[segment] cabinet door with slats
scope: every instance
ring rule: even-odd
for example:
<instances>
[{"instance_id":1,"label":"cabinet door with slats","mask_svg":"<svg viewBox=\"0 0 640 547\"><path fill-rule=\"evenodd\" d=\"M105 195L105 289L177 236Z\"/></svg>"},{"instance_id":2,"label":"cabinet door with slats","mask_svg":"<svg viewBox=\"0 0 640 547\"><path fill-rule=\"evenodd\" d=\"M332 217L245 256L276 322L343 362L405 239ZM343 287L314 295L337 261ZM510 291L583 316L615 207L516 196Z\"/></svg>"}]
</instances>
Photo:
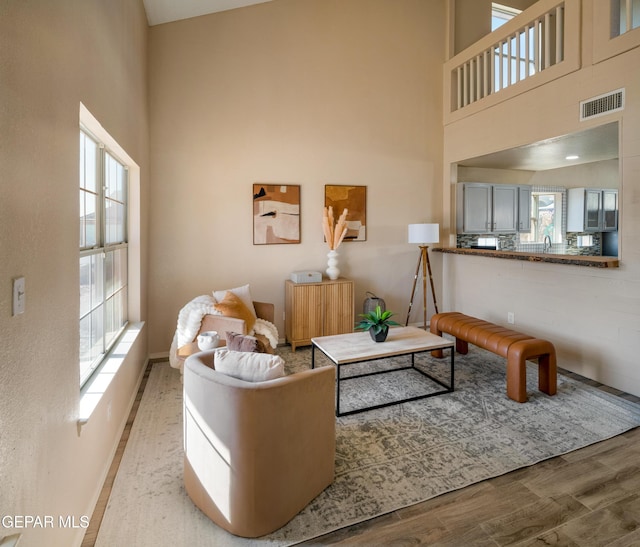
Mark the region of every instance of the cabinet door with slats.
<instances>
[{"instance_id":1,"label":"cabinet door with slats","mask_svg":"<svg viewBox=\"0 0 640 547\"><path fill-rule=\"evenodd\" d=\"M324 335L332 335L353 332L354 324L353 289L353 282L343 282L331 283L324 285Z\"/></svg>"},{"instance_id":2,"label":"cabinet door with slats","mask_svg":"<svg viewBox=\"0 0 640 547\"><path fill-rule=\"evenodd\" d=\"M308 345L312 337L322 336L323 332L323 288L321 284L294 284L287 281L286 310L286 333L288 341L294 346L299 345Z\"/></svg>"}]
</instances>

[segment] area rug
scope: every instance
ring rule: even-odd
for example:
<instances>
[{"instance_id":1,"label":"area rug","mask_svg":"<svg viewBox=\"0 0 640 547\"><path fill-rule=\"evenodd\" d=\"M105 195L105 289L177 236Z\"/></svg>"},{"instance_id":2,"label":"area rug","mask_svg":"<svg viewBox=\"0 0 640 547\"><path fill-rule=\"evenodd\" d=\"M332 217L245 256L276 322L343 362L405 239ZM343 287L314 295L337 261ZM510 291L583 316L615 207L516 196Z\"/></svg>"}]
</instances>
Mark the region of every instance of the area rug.
<instances>
[{"instance_id":1,"label":"area rug","mask_svg":"<svg viewBox=\"0 0 640 547\"><path fill-rule=\"evenodd\" d=\"M455 392L356 414L337 419L336 480L288 524L268 536L253 540L235 537L217 527L190 502L182 485L182 385L179 371L162 362L153 365L97 538L96 546L133 545L137 547L167 545L234 547L258 545L291 545L571 451L623 433L640 425L640 406L560 375L557 396L550 397L537 391L536 365L527 367L529 402L521 405L505 397L505 360L483 350L472 347L467 356L456 356ZM342 404L357 407L412 390L440 389L412 370L344 382ZM288 374L310 367L310 349L278 348L286 362ZM424 357L419 365L446 379L448 359L439 361ZM402 359L396 359L383 366L399 366ZM319 366L330 366L326 359L319 358Z\"/></svg>"}]
</instances>

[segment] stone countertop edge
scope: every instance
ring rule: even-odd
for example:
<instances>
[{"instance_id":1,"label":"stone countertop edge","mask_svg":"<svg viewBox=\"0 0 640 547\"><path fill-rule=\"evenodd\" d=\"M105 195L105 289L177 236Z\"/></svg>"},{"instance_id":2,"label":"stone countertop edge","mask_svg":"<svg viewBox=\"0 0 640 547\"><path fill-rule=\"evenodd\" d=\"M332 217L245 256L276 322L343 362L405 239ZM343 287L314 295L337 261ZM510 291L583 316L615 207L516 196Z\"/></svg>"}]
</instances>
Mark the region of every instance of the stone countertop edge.
<instances>
[{"instance_id":1,"label":"stone countertop edge","mask_svg":"<svg viewBox=\"0 0 640 547\"><path fill-rule=\"evenodd\" d=\"M619 268L619 262L618 257L584 256L553 254L531 253L511 251L489 250L464 248L440 247L431 249L435 252L454 254L484 256L484 257L517 260L522 260L532 262L540 262L598 268Z\"/></svg>"}]
</instances>

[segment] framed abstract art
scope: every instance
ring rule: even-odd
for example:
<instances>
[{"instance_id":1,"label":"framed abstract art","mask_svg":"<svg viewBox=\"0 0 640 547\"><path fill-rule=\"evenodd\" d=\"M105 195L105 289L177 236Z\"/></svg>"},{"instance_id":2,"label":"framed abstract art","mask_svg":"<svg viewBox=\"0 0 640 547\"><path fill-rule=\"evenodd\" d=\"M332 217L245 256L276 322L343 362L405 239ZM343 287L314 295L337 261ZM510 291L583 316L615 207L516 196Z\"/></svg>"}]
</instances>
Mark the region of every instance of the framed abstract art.
<instances>
[{"instance_id":1,"label":"framed abstract art","mask_svg":"<svg viewBox=\"0 0 640 547\"><path fill-rule=\"evenodd\" d=\"M253 245L282 244L300 244L300 185L283 185L255 183L253 187Z\"/></svg>"},{"instance_id":2,"label":"framed abstract art","mask_svg":"<svg viewBox=\"0 0 640 547\"><path fill-rule=\"evenodd\" d=\"M348 209L347 222L347 233L343 241L366 241L366 186L332 185L325 185L325 207L332 206L336 219L342 212L344 208Z\"/></svg>"}]
</instances>

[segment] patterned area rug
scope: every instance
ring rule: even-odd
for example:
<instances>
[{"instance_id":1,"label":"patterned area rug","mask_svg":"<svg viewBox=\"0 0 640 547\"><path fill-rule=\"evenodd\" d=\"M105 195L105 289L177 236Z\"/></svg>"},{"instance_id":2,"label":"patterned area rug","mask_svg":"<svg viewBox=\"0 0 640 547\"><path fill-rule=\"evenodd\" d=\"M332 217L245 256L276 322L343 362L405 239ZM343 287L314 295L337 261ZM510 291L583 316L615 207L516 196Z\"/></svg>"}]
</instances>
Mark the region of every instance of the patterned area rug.
<instances>
[{"instance_id":1,"label":"patterned area rug","mask_svg":"<svg viewBox=\"0 0 640 547\"><path fill-rule=\"evenodd\" d=\"M456 356L455 392L356 414L337 419L336 480L287 525L270 535L253 541L235 537L218 528L191 503L182 486L182 399L180 373L164 362L153 366L130 436L96 543L98 547L119 545L154 546L161 545L208 546L291 545L370 518L557 456L614 436L640 425L640 406L560 375L557 396L550 397L537 391L536 365L531 365L527 370L529 402L521 405L505 397L505 359L473 347L467 356ZM422 393L441 388L413 370L398 372L344 382L341 400L345 410L380 402L411 392ZM278 350L287 363L287 373L310 367L310 349L301 348L294 352L287 346ZM440 361L421 356L418 364L448 382L448 358ZM380 366L401 366L401 358L388 361ZM329 362L316 354L319 366L328 366ZM356 375L356 367L371 365L354 365L350 374Z\"/></svg>"}]
</instances>

